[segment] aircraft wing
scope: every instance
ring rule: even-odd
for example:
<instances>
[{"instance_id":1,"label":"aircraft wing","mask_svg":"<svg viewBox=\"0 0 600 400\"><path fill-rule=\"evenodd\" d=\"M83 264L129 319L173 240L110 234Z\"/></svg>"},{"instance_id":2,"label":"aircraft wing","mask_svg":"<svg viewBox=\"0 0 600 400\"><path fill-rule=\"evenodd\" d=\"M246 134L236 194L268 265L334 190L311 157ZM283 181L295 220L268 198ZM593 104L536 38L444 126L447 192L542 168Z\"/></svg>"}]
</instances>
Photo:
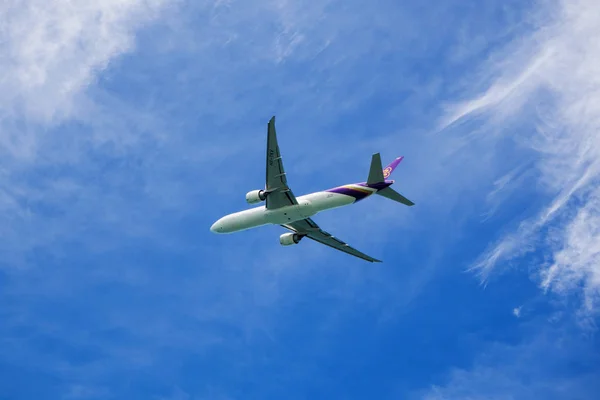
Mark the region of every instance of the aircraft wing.
<instances>
[{"instance_id":1,"label":"aircraft wing","mask_svg":"<svg viewBox=\"0 0 600 400\"><path fill-rule=\"evenodd\" d=\"M266 182L265 189L267 193L266 204L266 209L275 209L287 206L298 204L294 195L288 186L287 181L277 140L275 126L275 117L272 117L268 124L267 150L266 165Z\"/></svg>"},{"instance_id":2,"label":"aircraft wing","mask_svg":"<svg viewBox=\"0 0 600 400\"><path fill-rule=\"evenodd\" d=\"M282 225L285 228L307 237L313 240L333 248L365 260L372 262L381 262L381 261L371 257L353 248L346 243L338 239L327 232L323 231L311 218L305 219Z\"/></svg>"}]
</instances>

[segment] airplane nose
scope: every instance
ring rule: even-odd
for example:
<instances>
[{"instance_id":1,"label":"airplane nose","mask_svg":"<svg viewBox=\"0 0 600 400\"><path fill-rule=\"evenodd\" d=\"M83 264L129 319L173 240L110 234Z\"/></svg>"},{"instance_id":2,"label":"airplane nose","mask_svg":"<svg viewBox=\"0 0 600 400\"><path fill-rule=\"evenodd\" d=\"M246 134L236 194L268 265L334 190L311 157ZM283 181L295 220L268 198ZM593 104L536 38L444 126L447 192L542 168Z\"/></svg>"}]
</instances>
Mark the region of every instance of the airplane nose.
<instances>
[{"instance_id":1,"label":"airplane nose","mask_svg":"<svg viewBox=\"0 0 600 400\"><path fill-rule=\"evenodd\" d=\"M223 221L224 220L220 219L214 223L210 228L210 231L214 233L223 233L224 230Z\"/></svg>"},{"instance_id":2,"label":"airplane nose","mask_svg":"<svg viewBox=\"0 0 600 400\"><path fill-rule=\"evenodd\" d=\"M218 220L211 226L210 231L214 233L221 234L231 233L231 222L230 217L226 216Z\"/></svg>"}]
</instances>

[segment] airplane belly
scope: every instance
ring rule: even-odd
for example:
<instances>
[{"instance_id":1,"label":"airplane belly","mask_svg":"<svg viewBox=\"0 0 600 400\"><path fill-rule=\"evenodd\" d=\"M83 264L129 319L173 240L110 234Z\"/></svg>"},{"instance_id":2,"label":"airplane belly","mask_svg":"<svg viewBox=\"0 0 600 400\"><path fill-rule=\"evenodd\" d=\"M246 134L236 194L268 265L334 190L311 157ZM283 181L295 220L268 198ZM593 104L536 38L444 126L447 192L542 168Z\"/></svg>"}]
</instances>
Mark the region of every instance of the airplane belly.
<instances>
[{"instance_id":1,"label":"airplane belly","mask_svg":"<svg viewBox=\"0 0 600 400\"><path fill-rule=\"evenodd\" d=\"M299 199L298 200L298 205L299 211L301 215L303 218L302 219L308 218L316 214L318 210L317 211L311 201L307 198L301 198Z\"/></svg>"},{"instance_id":2,"label":"airplane belly","mask_svg":"<svg viewBox=\"0 0 600 400\"><path fill-rule=\"evenodd\" d=\"M292 206L288 206L273 210L266 210L266 220L270 223L279 225L305 219L314 214L309 208L297 205Z\"/></svg>"}]
</instances>

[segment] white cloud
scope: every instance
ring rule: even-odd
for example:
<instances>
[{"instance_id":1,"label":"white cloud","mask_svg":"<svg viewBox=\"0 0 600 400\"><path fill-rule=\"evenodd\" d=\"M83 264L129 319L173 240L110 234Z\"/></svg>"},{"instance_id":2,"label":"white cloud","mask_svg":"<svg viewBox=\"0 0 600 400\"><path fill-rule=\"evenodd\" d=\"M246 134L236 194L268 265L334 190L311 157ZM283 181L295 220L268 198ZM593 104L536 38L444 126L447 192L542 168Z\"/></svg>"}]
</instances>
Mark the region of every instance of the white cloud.
<instances>
[{"instance_id":1,"label":"white cloud","mask_svg":"<svg viewBox=\"0 0 600 400\"><path fill-rule=\"evenodd\" d=\"M483 113L488 117L496 138L510 137L523 147L534 151L539 188L552 198L535 217L522 221L514 232L507 234L488 250L474 266L485 278L498 265L504 264L534 250L548 251L552 261L541 269L541 285L545 288L565 293L567 288L576 289L581 282L585 288L586 306L591 311L598 298L600 268L595 243L600 242L600 232L597 228L599 213L599 197L596 193L600 169L600 16L597 10L597 2L593 0L540 2L543 7L532 18L539 27L531 35L513 42L484 66L495 77L490 87L481 95L454 105L444 121L449 124L468 116ZM535 129L531 130L525 124L537 121ZM521 125L521 129L515 133L513 124Z\"/></svg>"},{"instance_id":2,"label":"white cloud","mask_svg":"<svg viewBox=\"0 0 600 400\"><path fill-rule=\"evenodd\" d=\"M522 306L520 306L513 309L513 315L518 318L521 316L521 312Z\"/></svg>"},{"instance_id":3,"label":"white cloud","mask_svg":"<svg viewBox=\"0 0 600 400\"><path fill-rule=\"evenodd\" d=\"M586 309L590 311L594 310L600 298L600 188L598 188L588 198L584 200L583 205L576 210L576 214L557 235L559 236L551 265L542 272L542 288L549 290L554 290L562 293L583 288Z\"/></svg>"},{"instance_id":4,"label":"white cloud","mask_svg":"<svg viewBox=\"0 0 600 400\"><path fill-rule=\"evenodd\" d=\"M2 52L6 55L0 64L3 71L0 100L4 110L14 117L25 117L29 120L46 123L72 116L78 97L95 78L98 73L117 57L133 48L134 44L133 34L145 23L155 17L168 0L108 0L96 2L86 2L70 0L8 0L0 10ZM4 133L2 142L6 146L7 139Z\"/></svg>"},{"instance_id":5,"label":"white cloud","mask_svg":"<svg viewBox=\"0 0 600 400\"><path fill-rule=\"evenodd\" d=\"M9 254L18 254L41 243L50 244L63 233L77 227L79 221L73 221L71 210L94 196L90 190L83 192L81 177L51 171L81 172L89 168L89 163L84 165L79 161L89 156L88 150L99 134L105 139L125 133L127 129L113 129L123 122L106 112L103 105L96 103L88 93L98 76L109 64L134 48L136 32L162 12L171 0L111 0L92 2L68 0L7 0L0 9L0 43L2 76L0 81L0 232L3 237L2 250L5 262L13 262ZM39 206L64 213L60 221L38 212ZM75 121L83 124L75 130L65 131L58 128L63 124ZM136 120L135 110L129 110L128 120ZM131 140L136 132L129 134ZM126 142L125 136L118 139Z\"/></svg>"}]
</instances>

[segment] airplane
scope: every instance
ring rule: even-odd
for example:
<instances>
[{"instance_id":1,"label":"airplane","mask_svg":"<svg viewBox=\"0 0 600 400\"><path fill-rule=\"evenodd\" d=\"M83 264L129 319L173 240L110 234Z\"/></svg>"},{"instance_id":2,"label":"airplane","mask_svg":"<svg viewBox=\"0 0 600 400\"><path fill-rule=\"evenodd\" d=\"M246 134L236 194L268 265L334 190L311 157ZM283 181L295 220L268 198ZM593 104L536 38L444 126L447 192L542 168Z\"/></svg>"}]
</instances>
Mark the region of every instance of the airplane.
<instances>
[{"instance_id":1,"label":"airplane","mask_svg":"<svg viewBox=\"0 0 600 400\"><path fill-rule=\"evenodd\" d=\"M386 168L382 168L380 153L373 154L368 177L366 182L349 184L322 191L295 197L288 184L277 140L275 126L275 116L268 122L266 162L266 181L264 189L251 191L246 194L246 200L249 205L265 201L263 205L224 216L215 222L209 230L214 233L223 234L241 231L269 224L279 225L292 232L280 235L280 245L287 246L297 244L305 237L370 262L382 262L355 249L322 229L310 218L319 212L352 204L376 194L408 206L414 206L412 202L390 187L396 181L387 179L402 160L403 156L395 159Z\"/></svg>"}]
</instances>

